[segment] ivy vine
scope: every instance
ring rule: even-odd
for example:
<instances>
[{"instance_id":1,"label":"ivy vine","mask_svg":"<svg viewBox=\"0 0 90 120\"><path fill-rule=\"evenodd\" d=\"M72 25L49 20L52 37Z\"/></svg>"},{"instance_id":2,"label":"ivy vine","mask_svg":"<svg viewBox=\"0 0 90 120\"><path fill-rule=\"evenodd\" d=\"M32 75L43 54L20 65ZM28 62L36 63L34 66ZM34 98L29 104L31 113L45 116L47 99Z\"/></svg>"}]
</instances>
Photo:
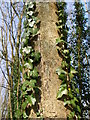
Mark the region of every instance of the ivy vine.
<instances>
[{"instance_id":1,"label":"ivy vine","mask_svg":"<svg viewBox=\"0 0 90 120\"><path fill-rule=\"evenodd\" d=\"M39 52L35 51L33 46L34 42L33 41L38 34L38 31L37 24L39 20L38 19L36 16L36 11L35 13L36 6L35 2L30 2L32 1L28 0L29 1L25 3L25 11L24 16L25 14L24 19L25 17L24 24L24 32L22 38L22 44L21 53L23 57L23 64L22 68L24 69L24 77L22 83L23 81L22 85L21 90L22 88L21 96L20 96L22 100L21 111L18 110L16 116L16 117L20 118L21 115L23 118L27 118L29 117L27 113L27 108L32 108L32 106L34 106L36 102L35 94L38 90L39 89L37 85L36 84L39 77L39 76L36 66L37 64L40 60L41 56Z\"/></svg>"},{"instance_id":2,"label":"ivy vine","mask_svg":"<svg viewBox=\"0 0 90 120\"><path fill-rule=\"evenodd\" d=\"M69 30L66 23L67 21L67 14L65 10L66 10L66 3L64 2L59 2L58 4L57 2L57 6L58 12L57 10L58 20L57 25L59 36L60 37L56 39L56 42L57 48L59 55L63 58L62 60L61 67L59 67L56 71L57 75L58 73L59 78L62 82L60 86L59 90L57 94L57 99L63 99L64 103L64 106L67 106L71 111L69 115L68 114L68 118L80 118L81 111L79 103L80 99L79 94L79 90L77 84L74 80L74 78L73 80L75 74L77 74L77 72L72 66L71 62L71 58L70 53L71 49L68 45L68 40L67 42L68 34L68 30ZM67 97L64 97L65 96Z\"/></svg>"}]
</instances>

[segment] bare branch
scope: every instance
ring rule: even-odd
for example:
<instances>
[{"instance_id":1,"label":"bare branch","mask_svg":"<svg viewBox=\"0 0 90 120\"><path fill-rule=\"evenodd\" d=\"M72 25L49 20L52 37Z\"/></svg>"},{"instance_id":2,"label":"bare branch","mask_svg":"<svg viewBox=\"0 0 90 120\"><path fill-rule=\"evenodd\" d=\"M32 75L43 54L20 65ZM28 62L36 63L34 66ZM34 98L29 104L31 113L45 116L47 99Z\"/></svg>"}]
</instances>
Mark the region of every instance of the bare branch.
<instances>
[{"instance_id":1,"label":"bare branch","mask_svg":"<svg viewBox=\"0 0 90 120\"><path fill-rule=\"evenodd\" d=\"M9 85L11 84L9 82L5 75L4 71L2 69L0 65L0 68L2 72L4 77Z\"/></svg>"},{"instance_id":2,"label":"bare branch","mask_svg":"<svg viewBox=\"0 0 90 120\"><path fill-rule=\"evenodd\" d=\"M20 18L12 2L12 0L10 0L11 4L12 7L15 13L18 17L19 20Z\"/></svg>"}]
</instances>

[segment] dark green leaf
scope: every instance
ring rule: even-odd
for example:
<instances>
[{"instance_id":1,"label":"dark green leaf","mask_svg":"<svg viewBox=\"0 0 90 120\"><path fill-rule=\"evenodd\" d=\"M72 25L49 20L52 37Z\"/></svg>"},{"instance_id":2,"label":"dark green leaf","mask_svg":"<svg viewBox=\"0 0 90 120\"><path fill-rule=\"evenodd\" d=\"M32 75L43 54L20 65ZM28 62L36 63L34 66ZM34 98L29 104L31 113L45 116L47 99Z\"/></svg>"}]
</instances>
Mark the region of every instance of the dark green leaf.
<instances>
[{"instance_id":1,"label":"dark green leaf","mask_svg":"<svg viewBox=\"0 0 90 120\"><path fill-rule=\"evenodd\" d=\"M67 74L68 73L61 68L60 66L56 71L56 72L59 76L61 73Z\"/></svg>"},{"instance_id":2,"label":"dark green leaf","mask_svg":"<svg viewBox=\"0 0 90 120\"><path fill-rule=\"evenodd\" d=\"M37 86L34 85L36 84L36 80L32 79L31 79L28 85L30 85L28 86L33 88Z\"/></svg>"},{"instance_id":3,"label":"dark green leaf","mask_svg":"<svg viewBox=\"0 0 90 120\"><path fill-rule=\"evenodd\" d=\"M28 96L27 99L28 103L32 106L33 105L35 105L36 99L35 97L31 95L32 96Z\"/></svg>"},{"instance_id":4,"label":"dark green leaf","mask_svg":"<svg viewBox=\"0 0 90 120\"><path fill-rule=\"evenodd\" d=\"M22 113L19 108L15 113L15 117L17 118L21 118L19 117L23 114Z\"/></svg>"},{"instance_id":5,"label":"dark green leaf","mask_svg":"<svg viewBox=\"0 0 90 120\"><path fill-rule=\"evenodd\" d=\"M74 101L79 102L77 98L78 97L74 97Z\"/></svg>"},{"instance_id":6,"label":"dark green leaf","mask_svg":"<svg viewBox=\"0 0 90 120\"><path fill-rule=\"evenodd\" d=\"M26 82L25 80L22 86L22 89L25 90L29 84L29 81L26 80Z\"/></svg>"},{"instance_id":7,"label":"dark green leaf","mask_svg":"<svg viewBox=\"0 0 90 120\"><path fill-rule=\"evenodd\" d=\"M76 107L76 104L73 98L71 101L72 106L75 107Z\"/></svg>"},{"instance_id":8,"label":"dark green leaf","mask_svg":"<svg viewBox=\"0 0 90 120\"><path fill-rule=\"evenodd\" d=\"M65 41L59 38L57 39L56 40L56 45L60 43L67 43Z\"/></svg>"},{"instance_id":9,"label":"dark green leaf","mask_svg":"<svg viewBox=\"0 0 90 120\"><path fill-rule=\"evenodd\" d=\"M75 89L78 94L79 94L79 89L77 88Z\"/></svg>"},{"instance_id":10,"label":"dark green leaf","mask_svg":"<svg viewBox=\"0 0 90 120\"><path fill-rule=\"evenodd\" d=\"M62 89L64 90L59 90L57 94L57 99L61 98L63 95L67 95L68 92L67 89Z\"/></svg>"},{"instance_id":11,"label":"dark green leaf","mask_svg":"<svg viewBox=\"0 0 90 120\"><path fill-rule=\"evenodd\" d=\"M70 73L72 74L76 74L77 72L72 66L71 69Z\"/></svg>"},{"instance_id":12,"label":"dark green leaf","mask_svg":"<svg viewBox=\"0 0 90 120\"><path fill-rule=\"evenodd\" d=\"M73 95L71 91L69 91L69 94L68 94L70 98L73 98Z\"/></svg>"},{"instance_id":13,"label":"dark green leaf","mask_svg":"<svg viewBox=\"0 0 90 120\"><path fill-rule=\"evenodd\" d=\"M28 103L26 99L22 104L22 108L24 111Z\"/></svg>"},{"instance_id":14,"label":"dark green leaf","mask_svg":"<svg viewBox=\"0 0 90 120\"><path fill-rule=\"evenodd\" d=\"M71 79L75 76L71 73L69 73L70 80Z\"/></svg>"},{"instance_id":15,"label":"dark green leaf","mask_svg":"<svg viewBox=\"0 0 90 120\"><path fill-rule=\"evenodd\" d=\"M23 113L23 118L28 118L28 117L25 111Z\"/></svg>"},{"instance_id":16,"label":"dark green leaf","mask_svg":"<svg viewBox=\"0 0 90 120\"><path fill-rule=\"evenodd\" d=\"M62 61L61 65L62 69L66 67L68 67L68 65L66 61Z\"/></svg>"},{"instance_id":17,"label":"dark green leaf","mask_svg":"<svg viewBox=\"0 0 90 120\"><path fill-rule=\"evenodd\" d=\"M37 35L38 29L39 28L31 28L30 27L29 32L32 33L32 36Z\"/></svg>"},{"instance_id":18,"label":"dark green leaf","mask_svg":"<svg viewBox=\"0 0 90 120\"><path fill-rule=\"evenodd\" d=\"M66 81L67 78L66 74L62 73L59 75L59 79L62 80Z\"/></svg>"},{"instance_id":19,"label":"dark green leaf","mask_svg":"<svg viewBox=\"0 0 90 120\"><path fill-rule=\"evenodd\" d=\"M66 100L64 103L64 106L71 104L70 100Z\"/></svg>"},{"instance_id":20,"label":"dark green leaf","mask_svg":"<svg viewBox=\"0 0 90 120\"><path fill-rule=\"evenodd\" d=\"M32 76L34 78L38 78L38 73L36 68L34 68L33 71L30 72L30 76Z\"/></svg>"},{"instance_id":21,"label":"dark green leaf","mask_svg":"<svg viewBox=\"0 0 90 120\"><path fill-rule=\"evenodd\" d=\"M23 93L22 91L21 97L22 97L28 93L25 91Z\"/></svg>"},{"instance_id":22,"label":"dark green leaf","mask_svg":"<svg viewBox=\"0 0 90 120\"><path fill-rule=\"evenodd\" d=\"M57 99L61 98L63 95L67 95L68 93L67 89L67 85L66 84L62 84L60 87L60 88L57 94Z\"/></svg>"},{"instance_id":23,"label":"dark green leaf","mask_svg":"<svg viewBox=\"0 0 90 120\"><path fill-rule=\"evenodd\" d=\"M32 88L26 88L28 89L25 91L29 92L27 91L32 91Z\"/></svg>"},{"instance_id":24,"label":"dark green leaf","mask_svg":"<svg viewBox=\"0 0 90 120\"><path fill-rule=\"evenodd\" d=\"M74 117L75 116L75 112L74 111L69 113L72 115L70 116Z\"/></svg>"},{"instance_id":25,"label":"dark green leaf","mask_svg":"<svg viewBox=\"0 0 90 120\"><path fill-rule=\"evenodd\" d=\"M77 109L80 114L81 112L80 106L78 106L77 104Z\"/></svg>"},{"instance_id":26,"label":"dark green leaf","mask_svg":"<svg viewBox=\"0 0 90 120\"><path fill-rule=\"evenodd\" d=\"M35 52L31 54L32 55L30 56L34 58L34 62L39 62L41 55L39 52Z\"/></svg>"}]
</instances>

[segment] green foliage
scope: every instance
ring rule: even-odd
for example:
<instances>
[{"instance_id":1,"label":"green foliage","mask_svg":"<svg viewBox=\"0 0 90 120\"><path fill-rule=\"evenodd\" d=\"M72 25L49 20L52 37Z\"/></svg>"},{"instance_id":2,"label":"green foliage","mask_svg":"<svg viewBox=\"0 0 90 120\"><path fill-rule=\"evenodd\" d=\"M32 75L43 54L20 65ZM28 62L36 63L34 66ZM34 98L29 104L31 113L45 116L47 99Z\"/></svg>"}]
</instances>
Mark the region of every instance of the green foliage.
<instances>
[{"instance_id":1,"label":"green foliage","mask_svg":"<svg viewBox=\"0 0 90 120\"><path fill-rule=\"evenodd\" d=\"M67 85L66 84L62 84L60 87L60 88L57 94L57 99L61 98L63 95L67 95L68 94Z\"/></svg>"},{"instance_id":2,"label":"green foliage","mask_svg":"<svg viewBox=\"0 0 90 120\"><path fill-rule=\"evenodd\" d=\"M89 110L88 105L89 105L88 102L87 103L89 97L88 92L88 88L89 74L88 75L89 66L88 61L89 57L88 59L88 54L87 49L89 49L87 34L87 28L86 23L87 25L87 19L85 15L85 10L83 4L79 1L75 1L74 6L75 7L74 11L72 15L71 22L73 21L73 23L71 27L71 31L69 37L69 44L70 42L72 49L73 47L73 51L71 51L72 56L73 54L72 62L72 66L75 67L75 68L77 72L74 76L72 80L74 81L72 82L76 82L76 85L74 83L73 87L74 86L74 94L76 94L78 99L79 99L79 103L78 106L79 106L81 111L77 110L77 114L79 117L84 117L84 118L88 115L84 116L83 115L83 114L85 111L87 115L88 108ZM86 103L87 109L86 111L86 107L84 111L84 106ZM79 86L77 87L79 88L75 88L75 86ZM86 92L88 97L88 99L86 96ZM85 60L86 59L88 60ZM72 75L71 76L72 78Z\"/></svg>"},{"instance_id":3,"label":"green foliage","mask_svg":"<svg viewBox=\"0 0 90 120\"><path fill-rule=\"evenodd\" d=\"M25 111L23 113L23 117L24 119L28 118L28 117Z\"/></svg>"},{"instance_id":4,"label":"green foliage","mask_svg":"<svg viewBox=\"0 0 90 120\"><path fill-rule=\"evenodd\" d=\"M60 67L56 70L56 73L59 75L61 75L61 73L67 74L67 72Z\"/></svg>"},{"instance_id":5,"label":"green foliage","mask_svg":"<svg viewBox=\"0 0 90 120\"><path fill-rule=\"evenodd\" d=\"M38 78L38 73L36 68L34 68L33 71L30 71L30 76L33 78Z\"/></svg>"},{"instance_id":6,"label":"green foliage","mask_svg":"<svg viewBox=\"0 0 90 120\"><path fill-rule=\"evenodd\" d=\"M31 58L32 57L34 62L39 62L41 57L40 53L38 52L34 52L31 54Z\"/></svg>"},{"instance_id":7,"label":"green foliage","mask_svg":"<svg viewBox=\"0 0 90 120\"><path fill-rule=\"evenodd\" d=\"M61 67L59 67L56 71L56 72L58 75L60 80L62 80L62 82L60 86L60 88L57 94L57 99L65 98L64 97L64 95L66 99L64 99L64 106L69 106L71 110L71 112L68 117L73 119L76 116L74 115L80 116L81 112L80 106L79 104L79 100L81 100L77 97L79 93L79 89L76 86L76 81L74 81L74 76L77 75L78 72L72 67L70 54L71 48L68 48L68 44L67 40L68 36L68 28L66 24L67 20L67 15L65 11L66 7L66 3L64 2L59 2L61 3L57 3L58 13L57 11L58 18L57 27L58 25L57 29L58 27L58 32L60 35L58 39L56 39L56 44L58 48L58 53L62 56L63 60L62 59Z\"/></svg>"},{"instance_id":8,"label":"green foliage","mask_svg":"<svg viewBox=\"0 0 90 120\"><path fill-rule=\"evenodd\" d=\"M20 119L20 117L22 114L19 108L15 113L15 117Z\"/></svg>"},{"instance_id":9,"label":"green foliage","mask_svg":"<svg viewBox=\"0 0 90 120\"><path fill-rule=\"evenodd\" d=\"M56 45L58 45L60 43L66 43L67 44L67 42L66 42L62 39L58 38L57 40L56 38Z\"/></svg>"},{"instance_id":10,"label":"green foliage","mask_svg":"<svg viewBox=\"0 0 90 120\"><path fill-rule=\"evenodd\" d=\"M22 118L28 118L28 116L26 112L27 105L28 107L29 105L32 109L32 106L34 106L36 102L35 93L37 92L37 88L38 88L36 85L38 77L39 77L38 72L36 68L36 64L40 61L41 56L40 53L35 51L33 47L33 41L35 36L38 35L38 29L36 23L37 25L38 20L36 16L35 15L35 3L34 3L30 1L29 1L25 3L25 17L24 15L25 19L23 24L24 26L24 32L22 36L22 43L21 54L23 54L24 58L23 56L24 63L23 68L25 72L24 73L24 80L21 87L21 95L20 97L22 101L21 110L22 111L19 115L19 111L16 115L16 119L17 117L22 115Z\"/></svg>"}]
</instances>

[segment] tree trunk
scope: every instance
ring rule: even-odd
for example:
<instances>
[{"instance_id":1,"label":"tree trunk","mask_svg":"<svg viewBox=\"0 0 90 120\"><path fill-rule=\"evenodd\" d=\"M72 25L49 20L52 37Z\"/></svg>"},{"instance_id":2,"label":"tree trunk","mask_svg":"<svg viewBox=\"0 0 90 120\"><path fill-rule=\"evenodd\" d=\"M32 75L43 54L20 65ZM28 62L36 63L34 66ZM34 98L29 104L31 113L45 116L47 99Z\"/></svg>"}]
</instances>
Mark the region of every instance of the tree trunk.
<instances>
[{"instance_id":1,"label":"tree trunk","mask_svg":"<svg viewBox=\"0 0 90 120\"><path fill-rule=\"evenodd\" d=\"M39 67L39 71L41 78L41 100L39 106L41 108L38 108L43 110L43 117L56 118L54 117L61 118L66 118L67 116L68 111L67 110L64 106L62 101L57 100L56 97L58 91L61 83L56 74L56 70L60 65L62 60L59 56L55 46L56 42L56 38L58 38L59 37L56 26L57 17L56 12L55 14L57 8L56 7L55 3L48 2L45 2L41 3L37 3L37 5L38 17L41 23L40 24L40 34L38 38L37 42L35 42L35 49L39 50L39 51L41 54L41 62L38 67Z\"/></svg>"}]
</instances>

